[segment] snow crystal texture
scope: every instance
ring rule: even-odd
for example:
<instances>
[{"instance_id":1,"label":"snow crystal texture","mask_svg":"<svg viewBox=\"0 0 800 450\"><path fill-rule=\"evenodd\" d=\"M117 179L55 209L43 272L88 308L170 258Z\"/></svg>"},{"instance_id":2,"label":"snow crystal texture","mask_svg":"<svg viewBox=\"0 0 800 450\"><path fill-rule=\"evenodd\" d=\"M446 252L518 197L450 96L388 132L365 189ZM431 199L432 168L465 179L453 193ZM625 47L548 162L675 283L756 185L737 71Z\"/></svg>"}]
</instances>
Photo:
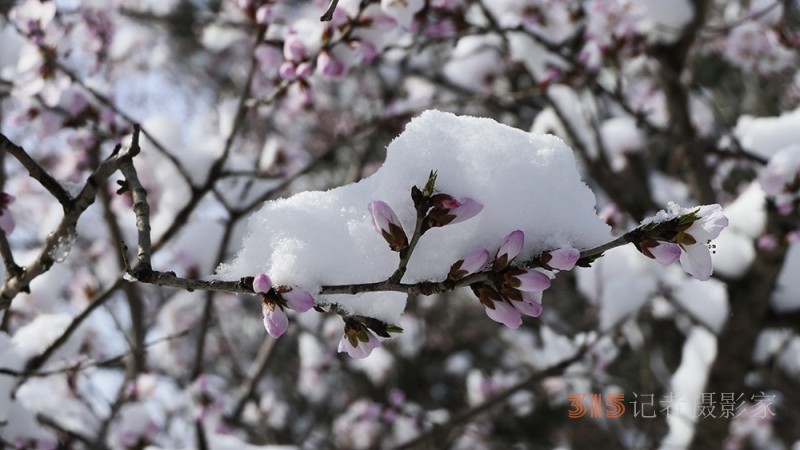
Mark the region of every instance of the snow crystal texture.
<instances>
[{"instance_id":1,"label":"snow crystal texture","mask_svg":"<svg viewBox=\"0 0 800 450\"><path fill-rule=\"evenodd\" d=\"M316 294L323 285L363 283L386 280L398 266L398 256L373 229L367 206L372 200L382 200L393 208L410 238L415 222L415 211L410 195L412 185L423 187L431 170L438 171L436 190L458 198L471 197L484 205L483 211L470 220L429 230L421 239L411 259L403 283L444 279L454 262L482 246L494 253L504 236L518 228L525 232L525 244L519 260L568 244L585 250L610 240L610 229L596 214L594 195L580 179L571 149L560 139L549 135L535 135L500 124L490 119L459 116L436 111L428 111L411 121L404 132L389 145L385 163L375 174L359 182L323 192L304 192L288 198L268 202L250 217L242 248L232 262L219 266L216 277L230 280L265 272L278 284L297 286ZM396 323L405 306L405 295L396 293L371 293L354 296L331 296L317 301L338 303L345 311Z\"/></svg>"}]
</instances>

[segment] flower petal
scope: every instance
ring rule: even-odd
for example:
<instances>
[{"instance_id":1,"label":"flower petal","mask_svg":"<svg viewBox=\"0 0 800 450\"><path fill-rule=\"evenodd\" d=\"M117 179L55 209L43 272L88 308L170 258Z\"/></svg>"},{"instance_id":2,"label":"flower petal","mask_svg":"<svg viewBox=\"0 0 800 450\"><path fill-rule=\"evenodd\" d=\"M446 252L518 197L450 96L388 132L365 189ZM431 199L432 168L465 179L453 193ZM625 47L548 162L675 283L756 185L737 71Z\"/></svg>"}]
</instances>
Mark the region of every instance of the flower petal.
<instances>
[{"instance_id":1,"label":"flower petal","mask_svg":"<svg viewBox=\"0 0 800 450\"><path fill-rule=\"evenodd\" d=\"M494 309L485 306L486 313L488 317L497 322L501 323L510 328L515 329L519 327L522 323L522 320L519 311L506 301L498 301L494 302Z\"/></svg>"},{"instance_id":2,"label":"flower petal","mask_svg":"<svg viewBox=\"0 0 800 450\"><path fill-rule=\"evenodd\" d=\"M368 208L372 218L372 224L377 233L380 234L385 231L389 231L389 224L394 223L399 225L399 220L390 206L386 203L382 201L377 200L369 203Z\"/></svg>"},{"instance_id":3,"label":"flower petal","mask_svg":"<svg viewBox=\"0 0 800 450\"><path fill-rule=\"evenodd\" d=\"M529 269L520 274L517 274L513 276L514 281L510 282L511 286L521 291L527 292L536 291L543 291L550 287L551 281L549 277L540 271L533 269Z\"/></svg>"},{"instance_id":4,"label":"flower petal","mask_svg":"<svg viewBox=\"0 0 800 450\"><path fill-rule=\"evenodd\" d=\"M399 251L408 246L408 240L406 235L399 220L390 206L382 201L373 201L368 204L368 209L371 213L373 226L378 233L389 243L390 248L394 251Z\"/></svg>"},{"instance_id":5,"label":"flower petal","mask_svg":"<svg viewBox=\"0 0 800 450\"><path fill-rule=\"evenodd\" d=\"M721 205L716 204L700 206L696 214L698 218L685 232L693 237L697 242L703 244L718 237L721 231L728 226L729 222L727 217L723 213Z\"/></svg>"},{"instance_id":6,"label":"flower petal","mask_svg":"<svg viewBox=\"0 0 800 450\"><path fill-rule=\"evenodd\" d=\"M263 302L262 305L263 319L265 328L270 336L277 338L284 334L288 328L288 318L283 310L278 306L267 302Z\"/></svg>"},{"instance_id":7,"label":"flower petal","mask_svg":"<svg viewBox=\"0 0 800 450\"><path fill-rule=\"evenodd\" d=\"M580 251L570 246L569 246L547 252L546 253L547 257L545 263L549 268L560 270L570 270L574 268L577 261L580 257Z\"/></svg>"},{"instance_id":8,"label":"flower petal","mask_svg":"<svg viewBox=\"0 0 800 450\"><path fill-rule=\"evenodd\" d=\"M704 281L709 279L713 271L710 252L708 248L705 244L695 244L693 245L685 246L684 251L680 257L681 264L684 270L695 278Z\"/></svg>"},{"instance_id":9,"label":"flower petal","mask_svg":"<svg viewBox=\"0 0 800 450\"><path fill-rule=\"evenodd\" d=\"M516 301L512 300L511 304L522 314L532 317L538 317L542 314L541 297L542 297L541 292L522 292L522 301Z\"/></svg>"},{"instance_id":10,"label":"flower petal","mask_svg":"<svg viewBox=\"0 0 800 450\"><path fill-rule=\"evenodd\" d=\"M658 263L666 266L672 264L680 258L681 254L681 249L678 244L666 242L658 241L656 245L648 248L648 249Z\"/></svg>"},{"instance_id":11,"label":"flower petal","mask_svg":"<svg viewBox=\"0 0 800 450\"><path fill-rule=\"evenodd\" d=\"M380 340L369 330L365 330L368 340L365 342L357 340L358 344L355 346L352 345L346 333L345 333L339 343L338 348L338 353L347 352L349 356L358 359L362 359L370 355L373 350L381 345Z\"/></svg>"},{"instance_id":12,"label":"flower petal","mask_svg":"<svg viewBox=\"0 0 800 450\"><path fill-rule=\"evenodd\" d=\"M456 224L467 220L477 215L483 209L484 205L470 198L464 198L459 203L461 204L457 207L448 212L456 217L448 224Z\"/></svg>"},{"instance_id":13,"label":"flower petal","mask_svg":"<svg viewBox=\"0 0 800 450\"><path fill-rule=\"evenodd\" d=\"M293 288L285 292L281 292L281 296L286 302L289 308L300 313L305 312L312 308L314 305L314 298L307 292L298 288Z\"/></svg>"},{"instance_id":14,"label":"flower petal","mask_svg":"<svg viewBox=\"0 0 800 450\"><path fill-rule=\"evenodd\" d=\"M515 230L505 237L499 249L495 258L495 265L497 269L505 268L520 252L524 244L524 233L520 230Z\"/></svg>"},{"instance_id":15,"label":"flower petal","mask_svg":"<svg viewBox=\"0 0 800 450\"><path fill-rule=\"evenodd\" d=\"M266 274L262 273L255 277L252 286L255 293L267 293L272 287L272 283L270 278Z\"/></svg>"},{"instance_id":16,"label":"flower petal","mask_svg":"<svg viewBox=\"0 0 800 450\"><path fill-rule=\"evenodd\" d=\"M485 249L480 249L453 264L450 269L449 278L453 280L457 280L469 275L483 270L488 262L489 258L489 250Z\"/></svg>"}]
</instances>

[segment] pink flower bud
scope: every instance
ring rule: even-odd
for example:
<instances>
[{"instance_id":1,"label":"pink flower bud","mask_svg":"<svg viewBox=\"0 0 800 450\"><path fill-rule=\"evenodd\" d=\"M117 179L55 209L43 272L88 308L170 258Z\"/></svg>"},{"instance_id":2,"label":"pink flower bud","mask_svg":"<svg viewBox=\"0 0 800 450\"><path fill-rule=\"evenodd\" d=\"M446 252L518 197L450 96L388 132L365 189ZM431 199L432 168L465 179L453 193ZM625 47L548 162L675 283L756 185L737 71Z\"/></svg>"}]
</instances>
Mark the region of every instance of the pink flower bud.
<instances>
[{"instance_id":1,"label":"pink flower bud","mask_svg":"<svg viewBox=\"0 0 800 450\"><path fill-rule=\"evenodd\" d=\"M459 200L447 194L440 194L432 195L431 200L433 207L426 217L426 224L427 228L440 227L450 224L455 224L469 219L478 214L483 208L482 204L470 198L466 198Z\"/></svg>"},{"instance_id":2,"label":"pink flower bud","mask_svg":"<svg viewBox=\"0 0 800 450\"><path fill-rule=\"evenodd\" d=\"M408 242L407 237L396 215L389 205L381 201L374 201L369 203L368 208L372 217L372 224L376 231L384 237L393 251L400 251L404 249L408 246Z\"/></svg>"},{"instance_id":3,"label":"pink flower bud","mask_svg":"<svg viewBox=\"0 0 800 450\"><path fill-rule=\"evenodd\" d=\"M368 65L373 62L377 55L377 50L374 44L368 41L359 40L357 41L351 41L350 44L351 48L360 56L360 60L361 64Z\"/></svg>"},{"instance_id":4,"label":"pink flower bud","mask_svg":"<svg viewBox=\"0 0 800 450\"><path fill-rule=\"evenodd\" d=\"M318 70L322 75L332 79L340 79L344 75L346 70L344 65L341 60L334 58L328 51L322 50L317 59L317 66Z\"/></svg>"},{"instance_id":5,"label":"pink flower bud","mask_svg":"<svg viewBox=\"0 0 800 450\"><path fill-rule=\"evenodd\" d=\"M269 4L265 4L260 7L256 10L255 17L257 23L261 25L265 25L269 24L269 23L272 18L272 8Z\"/></svg>"},{"instance_id":6,"label":"pink flower bud","mask_svg":"<svg viewBox=\"0 0 800 450\"><path fill-rule=\"evenodd\" d=\"M511 261L519 254L524 244L524 233L520 230L515 230L505 237L496 255L494 264L496 269L502 269L508 266Z\"/></svg>"},{"instance_id":7,"label":"pink flower bud","mask_svg":"<svg viewBox=\"0 0 800 450\"><path fill-rule=\"evenodd\" d=\"M312 65L307 62L299 63L295 69L295 76L298 78L306 78L311 75L312 71Z\"/></svg>"},{"instance_id":8,"label":"pink flower bud","mask_svg":"<svg viewBox=\"0 0 800 450\"><path fill-rule=\"evenodd\" d=\"M339 343L338 348L338 353L347 352L350 357L362 359L368 356L373 350L381 345L381 341L376 337L374 333L362 325L357 327L352 327L346 325L344 334Z\"/></svg>"},{"instance_id":9,"label":"pink flower bud","mask_svg":"<svg viewBox=\"0 0 800 450\"><path fill-rule=\"evenodd\" d=\"M520 312L509 303L502 300L500 301L494 301L491 307L484 305L487 316L493 320L510 328L515 329L519 327L522 323Z\"/></svg>"},{"instance_id":10,"label":"pink flower bud","mask_svg":"<svg viewBox=\"0 0 800 450\"><path fill-rule=\"evenodd\" d=\"M262 274L257 275L254 279L252 287L255 293L267 293L272 287L272 283L270 278L266 274L262 273Z\"/></svg>"},{"instance_id":11,"label":"pink flower bud","mask_svg":"<svg viewBox=\"0 0 800 450\"><path fill-rule=\"evenodd\" d=\"M571 270L575 265L580 256L580 251L570 246L543 253L541 260L545 267L550 269L565 270Z\"/></svg>"},{"instance_id":12,"label":"pink flower bud","mask_svg":"<svg viewBox=\"0 0 800 450\"><path fill-rule=\"evenodd\" d=\"M286 60L294 62L299 62L303 60L305 56L305 46L303 42L295 35L289 35L286 39L284 43L284 50L283 48L284 57Z\"/></svg>"},{"instance_id":13,"label":"pink flower bud","mask_svg":"<svg viewBox=\"0 0 800 450\"><path fill-rule=\"evenodd\" d=\"M773 250L778 247L778 239L774 235L770 234L765 235L760 237L757 241L757 248L768 251Z\"/></svg>"},{"instance_id":14,"label":"pink flower bud","mask_svg":"<svg viewBox=\"0 0 800 450\"><path fill-rule=\"evenodd\" d=\"M533 269L512 269L506 273L504 282L509 286L520 291L528 292L537 291L543 291L550 287L551 281L549 277L540 271Z\"/></svg>"},{"instance_id":15,"label":"pink flower bud","mask_svg":"<svg viewBox=\"0 0 800 450\"><path fill-rule=\"evenodd\" d=\"M469 275L480 271L484 269L489 260L489 253L487 249L479 249L466 257L458 261L452 265L449 274L449 278L452 280L457 280L465 277Z\"/></svg>"},{"instance_id":16,"label":"pink flower bud","mask_svg":"<svg viewBox=\"0 0 800 450\"><path fill-rule=\"evenodd\" d=\"M542 295L541 292L522 292L522 300L511 300L511 304L522 314L532 317L539 317L542 311L541 300Z\"/></svg>"},{"instance_id":17,"label":"pink flower bud","mask_svg":"<svg viewBox=\"0 0 800 450\"><path fill-rule=\"evenodd\" d=\"M279 75L282 79L289 80L296 78L296 71L295 64L289 61L284 61L280 66L278 71Z\"/></svg>"},{"instance_id":18,"label":"pink flower bud","mask_svg":"<svg viewBox=\"0 0 800 450\"><path fill-rule=\"evenodd\" d=\"M284 334L288 328L288 318L284 311L279 306L274 303L264 300L262 303L263 320L265 328L269 335L275 338L278 338Z\"/></svg>"},{"instance_id":19,"label":"pink flower bud","mask_svg":"<svg viewBox=\"0 0 800 450\"><path fill-rule=\"evenodd\" d=\"M298 288L293 288L285 292L281 292L281 296L286 302L289 308L298 312L306 312L314 306L314 298L307 292Z\"/></svg>"},{"instance_id":20,"label":"pink flower bud","mask_svg":"<svg viewBox=\"0 0 800 450\"><path fill-rule=\"evenodd\" d=\"M459 205L454 208L450 209L450 214L455 215L455 218L449 224L453 224L465 221L477 215L485 207L480 203L470 198L463 198Z\"/></svg>"}]
</instances>

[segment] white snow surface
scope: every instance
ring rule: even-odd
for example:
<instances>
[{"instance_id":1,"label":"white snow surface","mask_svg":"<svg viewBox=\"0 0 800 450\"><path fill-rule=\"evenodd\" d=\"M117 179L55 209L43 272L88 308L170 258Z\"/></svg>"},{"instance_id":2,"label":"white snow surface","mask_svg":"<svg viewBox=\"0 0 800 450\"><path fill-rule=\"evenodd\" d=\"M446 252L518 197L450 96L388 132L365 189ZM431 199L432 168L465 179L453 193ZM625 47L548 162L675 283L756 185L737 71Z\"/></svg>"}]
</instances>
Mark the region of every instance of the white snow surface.
<instances>
[{"instance_id":1,"label":"white snow surface","mask_svg":"<svg viewBox=\"0 0 800 450\"><path fill-rule=\"evenodd\" d=\"M553 136L532 134L500 124L490 119L460 116L436 111L427 111L410 122L403 133L388 146L385 164L374 174L360 182L325 191L303 192L292 197L268 202L250 217L242 248L232 261L219 266L216 277L231 280L266 272L276 284L300 287L317 294L321 286L381 281L389 277L397 267L399 257L373 228L367 206L372 200L382 200L393 208L408 235L412 233L416 213L410 195L412 185L423 187L431 170L438 171L436 190L459 198L470 197L483 204L485 208L475 217L460 223L432 229L422 237L410 261L404 282L444 279L455 261L484 246L494 252L508 232L521 228L525 234L525 245L517 260L521 261L540 252L569 244L579 249L587 249L611 240L610 229L596 214L594 195L580 179L572 152L564 142ZM348 296L331 296L317 301L336 303L348 312L397 324L405 305L405 294L383 292Z\"/></svg>"},{"instance_id":2,"label":"white snow surface","mask_svg":"<svg viewBox=\"0 0 800 450\"><path fill-rule=\"evenodd\" d=\"M716 337L709 331L704 328L697 326L691 329L683 346L681 364L671 378L671 392L674 396L673 409L667 419L669 426L669 431L663 439L659 448L663 450L685 448L689 445L694 434L696 418L694 408L697 399L703 391L710 367L716 357L717 351L717 344Z\"/></svg>"},{"instance_id":3,"label":"white snow surface","mask_svg":"<svg viewBox=\"0 0 800 450\"><path fill-rule=\"evenodd\" d=\"M734 133L744 148L764 158L768 159L777 152L796 142L800 141L800 107L792 111L784 112L778 117L756 117L745 115L740 117L735 128Z\"/></svg>"}]
</instances>

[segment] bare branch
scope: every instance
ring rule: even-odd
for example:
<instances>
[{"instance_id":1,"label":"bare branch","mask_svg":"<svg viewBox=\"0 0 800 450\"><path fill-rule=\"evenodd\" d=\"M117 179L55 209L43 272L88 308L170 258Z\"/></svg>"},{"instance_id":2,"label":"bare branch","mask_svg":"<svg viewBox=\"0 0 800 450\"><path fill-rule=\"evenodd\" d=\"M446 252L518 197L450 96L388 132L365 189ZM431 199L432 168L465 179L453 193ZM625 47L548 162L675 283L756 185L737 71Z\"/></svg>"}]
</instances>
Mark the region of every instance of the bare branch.
<instances>
[{"instance_id":1,"label":"bare branch","mask_svg":"<svg viewBox=\"0 0 800 450\"><path fill-rule=\"evenodd\" d=\"M36 180L52 195L57 199L65 209L69 208L72 204L72 199L65 189L21 147L11 142L4 134L0 133L0 152L7 152L16 158L26 169L31 177Z\"/></svg>"},{"instance_id":2,"label":"bare branch","mask_svg":"<svg viewBox=\"0 0 800 450\"><path fill-rule=\"evenodd\" d=\"M426 441L430 440L450 431L454 428L493 408L506 402L514 393L530 388L536 383L545 378L562 374L569 367L583 358L591 347L585 345L572 356L564 359L560 362L543 370L533 373L527 378L499 394L476 406L466 410L455 416L445 424L436 426L414 438L394 448L393 450L402 450L414 448Z\"/></svg>"},{"instance_id":3,"label":"bare branch","mask_svg":"<svg viewBox=\"0 0 800 450\"><path fill-rule=\"evenodd\" d=\"M75 237L75 228L80 217L89 206L94 203L98 191L109 177L117 170L125 159L133 156L126 152L121 152L119 147L89 176L79 194L71 200L60 223L48 236L43 247L34 262L26 267L23 272L8 279L0 290L0 311L8 308L13 298L20 292L27 288L31 281L48 270L53 264L65 258Z\"/></svg>"},{"instance_id":4,"label":"bare branch","mask_svg":"<svg viewBox=\"0 0 800 450\"><path fill-rule=\"evenodd\" d=\"M329 6L322 16L320 17L320 21L324 22L329 21L331 21L339 0L331 0L331 2Z\"/></svg>"},{"instance_id":5,"label":"bare branch","mask_svg":"<svg viewBox=\"0 0 800 450\"><path fill-rule=\"evenodd\" d=\"M253 395L257 383L265 372L271 358L273 351L278 340L271 337L266 337L262 343L257 355L250 368L244 381L238 391L238 398L232 411L226 418L230 422L238 422L241 415L244 411L244 408Z\"/></svg>"}]
</instances>

